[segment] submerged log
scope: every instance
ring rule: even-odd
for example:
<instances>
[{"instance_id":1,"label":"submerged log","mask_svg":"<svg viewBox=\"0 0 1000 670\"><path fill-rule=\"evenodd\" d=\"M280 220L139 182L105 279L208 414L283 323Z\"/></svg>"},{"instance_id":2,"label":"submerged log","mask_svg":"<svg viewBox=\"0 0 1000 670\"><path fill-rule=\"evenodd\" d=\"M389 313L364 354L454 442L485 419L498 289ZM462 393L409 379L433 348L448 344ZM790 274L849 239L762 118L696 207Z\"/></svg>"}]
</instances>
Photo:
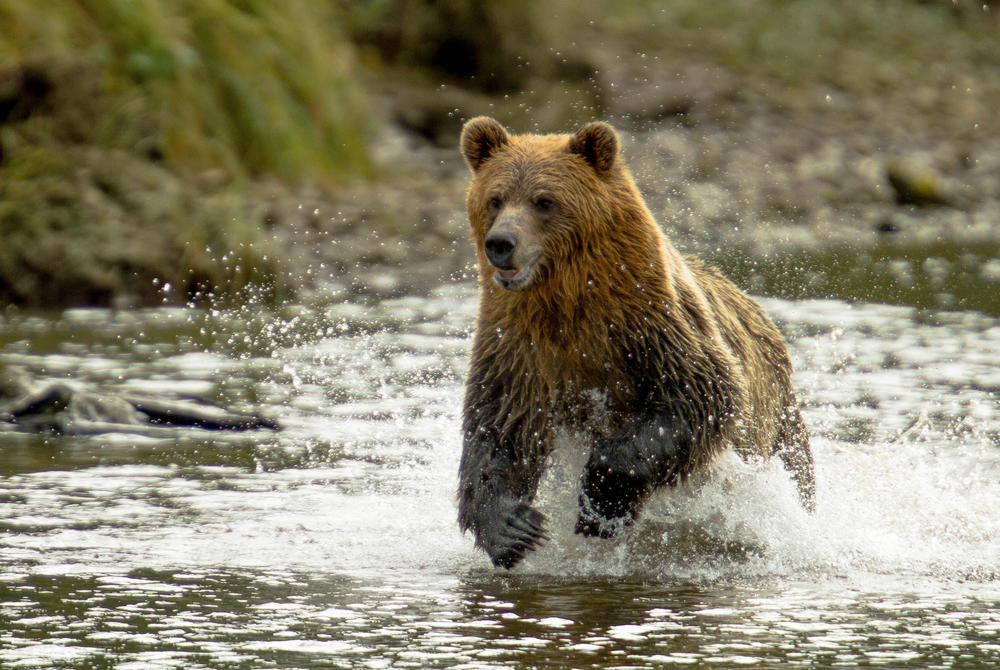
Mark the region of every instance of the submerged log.
<instances>
[{"instance_id":1,"label":"submerged log","mask_svg":"<svg viewBox=\"0 0 1000 670\"><path fill-rule=\"evenodd\" d=\"M145 415L151 423L197 427L210 430L237 430L264 429L279 430L280 426L275 422L259 415L237 413L220 406L203 402L198 404L180 401L166 401L144 397L129 395L124 398L139 412Z\"/></svg>"},{"instance_id":2,"label":"submerged log","mask_svg":"<svg viewBox=\"0 0 1000 670\"><path fill-rule=\"evenodd\" d=\"M260 415L236 412L206 401L167 400L130 394L99 393L62 383L50 384L37 389L24 371L7 369L0 377L0 424L6 424L6 429L33 432L53 432L61 434L138 433L154 436L168 435L172 427L189 427L211 430L239 431L259 429L280 430L279 424Z\"/></svg>"}]
</instances>

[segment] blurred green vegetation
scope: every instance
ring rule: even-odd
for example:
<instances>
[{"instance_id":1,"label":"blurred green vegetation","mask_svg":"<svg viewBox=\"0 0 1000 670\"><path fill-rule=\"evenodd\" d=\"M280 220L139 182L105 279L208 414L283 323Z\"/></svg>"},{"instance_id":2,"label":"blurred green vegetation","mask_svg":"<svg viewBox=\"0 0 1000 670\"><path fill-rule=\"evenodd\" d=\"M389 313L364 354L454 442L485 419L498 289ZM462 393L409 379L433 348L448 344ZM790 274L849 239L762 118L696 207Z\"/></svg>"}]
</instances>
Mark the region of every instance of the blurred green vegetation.
<instances>
[{"instance_id":1,"label":"blurred green vegetation","mask_svg":"<svg viewBox=\"0 0 1000 670\"><path fill-rule=\"evenodd\" d=\"M295 180L362 175L369 169L364 140L368 117L363 95L352 73L352 50L340 34L336 17L327 4L300 0L275 3L264 0L36 0L0 0L0 63L74 63L78 71L92 69L90 87L99 99L87 100L82 89L71 102L91 106L86 123L78 128L94 144L132 149L141 141L146 150L161 155L169 165L190 169L223 168L236 175L273 173ZM55 86L73 82L50 82Z\"/></svg>"},{"instance_id":2,"label":"blurred green vegetation","mask_svg":"<svg viewBox=\"0 0 1000 670\"><path fill-rule=\"evenodd\" d=\"M169 283L178 290L169 300L236 293L249 283L263 283L277 299L290 288L264 232L258 228L247 194L254 177L273 174L290 183L327 183L371 174L365 139L370 124L366 101L352 71L352 54L328 5L299 0L278 3L256 0L80 0L76 2L0 0L0 236L0 301L29 304L105 304L118 295L148 303L161 297L158 287Z\"/></svg>"},{"instance_id":3,"label":"blurred green vegetation","mask_svg":"<svg viewBox=\"0 0 1000 670\"><path fill-rule=\"evenodd\" d=\"M719 3L700 0L621 0L603 25L607 31L624 36L636 51L673 58L701 57L720 63L736 73L775 78L791 84L825 84L861 94L912 87L915 83L943 82L956 74L955 65L972 75L982 65L992 68L997 64L999 30L986 2L967 0L854 0L846 3L827 0L727 0ZM583 0L582 11L596 11L596 0Z\"/></svg>"}]
</instances>

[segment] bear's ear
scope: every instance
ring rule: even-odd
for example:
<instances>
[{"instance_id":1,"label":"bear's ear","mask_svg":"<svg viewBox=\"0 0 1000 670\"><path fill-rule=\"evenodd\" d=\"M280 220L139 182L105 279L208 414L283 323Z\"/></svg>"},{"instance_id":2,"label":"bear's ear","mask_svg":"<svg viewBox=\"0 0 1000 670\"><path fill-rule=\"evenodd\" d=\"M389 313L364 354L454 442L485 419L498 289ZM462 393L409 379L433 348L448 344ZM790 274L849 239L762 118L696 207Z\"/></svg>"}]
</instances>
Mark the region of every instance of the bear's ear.
<instances>
[{"instance_id":1,"label":"bear's ear","mask_svg":"<svg viewBox=\"0 0 1000 670\"><path fill-rule=\"evenodd\" d=\"M461 150L467 164L473 172L477 172L484 162L509 142L509 135L503 126L491 117L481 116L468 120L462 130L460 144Z\"/></svg>"},{"instance_id":2,"label":"bear's ear","mask_svg":"<svg viewBox=\"0 0 1000 670\"><path fill-rule=\"evenodd\" d=\"M613 166L617 158L619 144L617 135L614 129L606 123L600 122L591 122L582 127L576 134L571 137L569 144L569 151L580 155L600 174L607 173Z\"/></svg>"}]
</instances>

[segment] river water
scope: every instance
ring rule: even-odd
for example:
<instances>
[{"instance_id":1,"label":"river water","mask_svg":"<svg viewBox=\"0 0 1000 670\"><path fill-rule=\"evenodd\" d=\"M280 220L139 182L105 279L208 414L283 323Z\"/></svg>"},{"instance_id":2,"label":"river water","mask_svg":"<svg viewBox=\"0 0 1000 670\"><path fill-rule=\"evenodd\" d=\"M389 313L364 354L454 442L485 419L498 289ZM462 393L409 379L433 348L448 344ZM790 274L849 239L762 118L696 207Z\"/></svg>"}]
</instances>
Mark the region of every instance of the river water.
<instances>
[{"instance_id":1,"label":"river water","mask_svg":"<svg viewBox=\"0 0 1000 670\"><path fill-rule=\"evenodd\" d=\"M78 437L0 433L0 668L491 668L512 667L647 668L686 664L782 666L996 667L1000 659L1000 322L989 316L826 301L762 301L788 338L817 462L818 506L813 517L799 510L791 484L778 465L752 466L725 457L712 473L652 502L644 521L617 543L572 536L574 477L550 477L542 496L554 538L512 573L497 572L456 528L454 490L460 445L459 414L475 304L474 287L451 284L427 296L378 301L329 299L271 310L204 311L167 308L133 312L76 310L50 315L7 313L0 318L0 364L24 367L38 378L176 398L194 395L275 417L285 429L233 435L184 428L164 436L116 435ZM572 453L572 436L560 448Z\"/></svg>"}]
</instances>

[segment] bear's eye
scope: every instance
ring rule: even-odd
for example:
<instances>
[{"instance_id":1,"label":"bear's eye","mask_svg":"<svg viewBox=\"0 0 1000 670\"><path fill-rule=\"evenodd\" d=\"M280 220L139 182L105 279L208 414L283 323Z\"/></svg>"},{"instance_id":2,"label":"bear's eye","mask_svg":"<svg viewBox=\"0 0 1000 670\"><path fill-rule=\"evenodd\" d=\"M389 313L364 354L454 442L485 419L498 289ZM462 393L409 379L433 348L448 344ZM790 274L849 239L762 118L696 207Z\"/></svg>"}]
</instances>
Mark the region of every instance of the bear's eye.
<instances>
[{"instance_id":1,"label":"bear's eye","mask_svg":"<svg viewBox=\"0 0 1000 670\"><path fill-rule=\"evenodd\" d=\"M495 211L500 209L502 205L501 199L497 196L494 196L489 199L487 204L489 209L492 211Z\"/></svg>"},{"instance_id":2,"label":"bear's eye","mask_svg":"<svg viewBox=\"0 0 1000 670\"><path fill-rule=\"evenodd\" d=\"M555 201L548 197L543 196L538 198L534 200L534 206L540 211L549 211L555 207Z\"/></svg>"}]
</instances>

